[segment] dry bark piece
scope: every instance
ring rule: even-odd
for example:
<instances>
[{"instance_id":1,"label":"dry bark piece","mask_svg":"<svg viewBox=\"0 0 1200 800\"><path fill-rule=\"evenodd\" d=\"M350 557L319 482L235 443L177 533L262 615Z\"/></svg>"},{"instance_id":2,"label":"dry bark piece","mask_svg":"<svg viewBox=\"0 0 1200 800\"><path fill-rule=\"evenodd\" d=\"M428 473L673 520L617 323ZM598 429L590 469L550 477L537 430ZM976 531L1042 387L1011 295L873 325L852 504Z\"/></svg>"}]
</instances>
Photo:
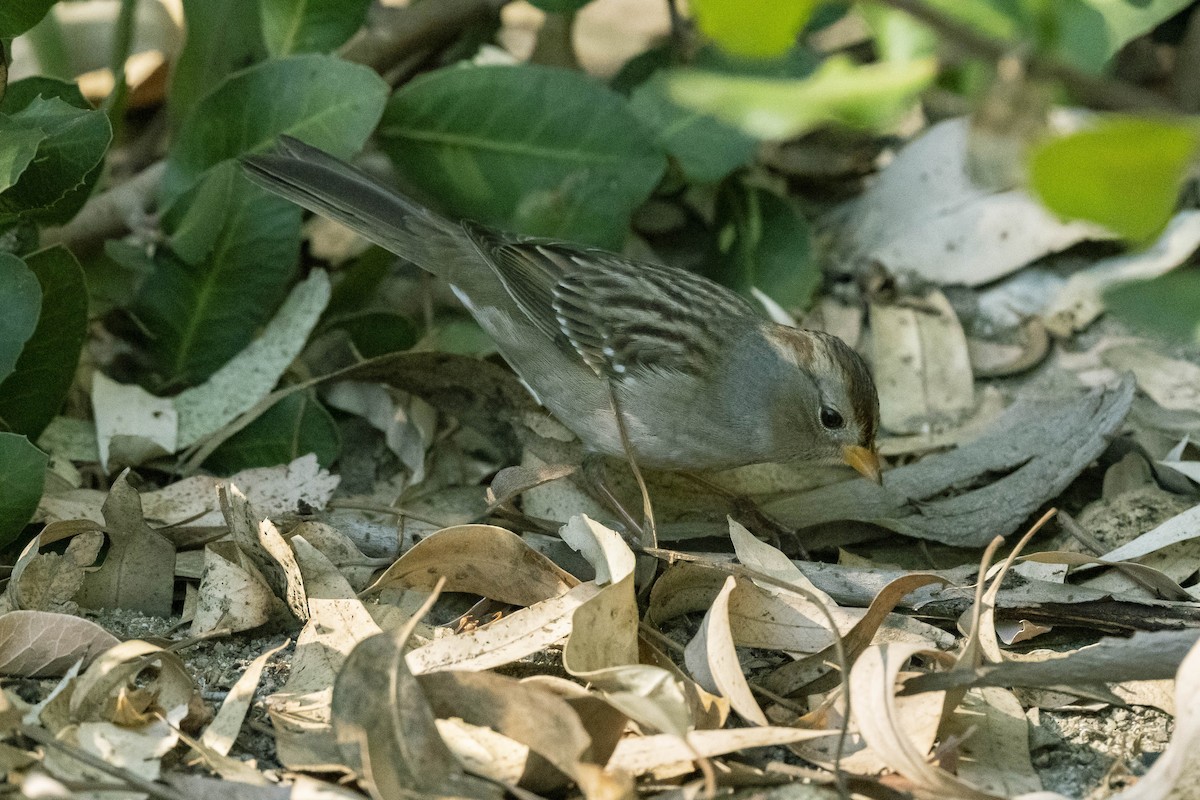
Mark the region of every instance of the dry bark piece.
<instances>
[{"instance_id":1,"label":"dry bark piece","mask_svg":"<svg viewBox=\"0 0 1200 800\"><path fill-rule=\"evenodd\" d=\"M762 504L763 511L786 525L805 528L843 520L867 522L908 536L968 547L982 546L996 536L1009 536L1042 504L1057 495L1104 450L1126 416L1133 397L1133 381L1127 377L1114 387L1093 391L1069 401L1022 398L980 437L954 451L886 472L883 488L863 479L828 486Z\"/></svg>"}]
</instances>

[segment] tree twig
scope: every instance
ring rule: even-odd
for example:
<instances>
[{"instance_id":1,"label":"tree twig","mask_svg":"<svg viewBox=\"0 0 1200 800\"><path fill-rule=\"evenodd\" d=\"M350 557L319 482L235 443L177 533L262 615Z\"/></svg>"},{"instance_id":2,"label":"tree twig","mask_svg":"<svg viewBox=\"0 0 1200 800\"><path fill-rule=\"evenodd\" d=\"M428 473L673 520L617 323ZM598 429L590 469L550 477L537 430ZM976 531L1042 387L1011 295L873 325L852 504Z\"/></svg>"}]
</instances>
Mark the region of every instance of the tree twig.
<instances>
[{"instance_id":1,"label":"tree twig","mask_svg":"<svg viewBox=\"0 0 1200 800\"><path fill-rule=\"evenodd\" d=\"M1098 107L1111 110L1155 111L1166 112L1177 110L1174 104L1164 97L1129 83L1087 73L1051 57L1030 54L1024 60L1029 73L1034 76L1055 79L1083 101ZM926 24L944 36L948 43L979 56L993 60L998 60L1021 49L1020 43L1001 40L983 34L966 24L929 6L922 0L879 0L883 4L902 11Z\"/></svg>"}]
</instances>

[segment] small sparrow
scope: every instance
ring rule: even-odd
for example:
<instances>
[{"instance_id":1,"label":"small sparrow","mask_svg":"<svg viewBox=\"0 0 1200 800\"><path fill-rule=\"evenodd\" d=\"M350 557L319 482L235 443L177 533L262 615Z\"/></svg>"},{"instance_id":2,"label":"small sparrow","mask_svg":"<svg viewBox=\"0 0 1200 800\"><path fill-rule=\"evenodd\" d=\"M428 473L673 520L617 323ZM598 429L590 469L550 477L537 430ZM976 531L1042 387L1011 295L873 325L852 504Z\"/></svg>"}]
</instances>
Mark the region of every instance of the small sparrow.
<instances>
[{"instance_id":1,"label":"small sparrow","mask_svg":"<svg viewBox=\"0 0 1200 800\"><path fill-rule=\"evenodd\" d=\"M290 137L281 137L276 152L243 158L248 177L269 190L346 225L373 242L446 280L536 397L593 452L625 456L618 410L631 454L641 466L664 469L721 469L762 462L846 463L875 482L882 480L875 439L879 424L879 404L874 382L862 358L836 336L770 323L737 293L685 270L629 259L603 250L498 232L476 224L446 219L333 156Z\"/></svg>"}]
</instances>

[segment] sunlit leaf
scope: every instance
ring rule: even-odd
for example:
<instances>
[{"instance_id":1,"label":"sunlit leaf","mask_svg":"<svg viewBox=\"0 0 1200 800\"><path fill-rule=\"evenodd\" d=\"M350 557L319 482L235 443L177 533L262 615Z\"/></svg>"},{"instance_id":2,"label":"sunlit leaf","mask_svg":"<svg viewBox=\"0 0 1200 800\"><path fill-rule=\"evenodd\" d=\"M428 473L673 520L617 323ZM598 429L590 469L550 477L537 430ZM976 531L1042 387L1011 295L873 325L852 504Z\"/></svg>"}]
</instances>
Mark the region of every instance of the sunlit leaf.
<instances>
[{"instance_id":1,"label":"sunlit leaf","mask_svg":"<svg viewBox=\"0 0 1200 800\"><path fill-rule=\"evenodd\" d=\"M698 72L677 72L667 78L672 98L682 105L704 111L733 124L750 134L765 139L781 139L797 136L827 123L835 123L868 130L886 127L907 110L916 97L934 79L937 64L930 58L900 63L882 63L860 66L843 57L828 59L811 77L801 80L773 80Z\"/></svg>"},{"instance_id":2,"label":"sunlit leaf","mask_svg":"<svg viewBox=\"0 0 1200 800\"><path fill-rule=\"evenodd\" d=\"M795 44L796 38L817 4L817 0L692 0L690 4L700 30L731 54L753 58L770 58L782 55Z\"/></svg>"},{"instance_id":3,"label":"sunlit leaf","mask_svg":"<svg viewBox=\"0 0 1200 800\"><path fill-rule=\"evenodd\" d=\"M1029 157L1030 185L1044 204L1064 219L1085 219L1102 225L1133 241L1145 241L1161 231L1174 210L1185 173L1200 147L1200 126L1171 120L1111 117L1084 131L1047 141L1033 148Z\"/></svg>"}]
</instances>

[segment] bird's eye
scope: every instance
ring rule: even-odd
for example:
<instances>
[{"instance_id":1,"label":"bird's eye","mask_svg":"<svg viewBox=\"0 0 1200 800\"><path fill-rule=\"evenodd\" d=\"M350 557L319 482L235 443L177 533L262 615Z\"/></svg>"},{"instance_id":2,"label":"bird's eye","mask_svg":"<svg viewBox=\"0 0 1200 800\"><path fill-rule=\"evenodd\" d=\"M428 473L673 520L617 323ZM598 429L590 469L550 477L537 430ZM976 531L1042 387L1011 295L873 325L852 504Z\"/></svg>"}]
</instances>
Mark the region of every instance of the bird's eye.
<instances>
[{"instance_id":1,"label":"bird's eye","mask_svg":"<svg viewBox=\"0 0 1200 800\"><path fill-rule=\"evenodd\" d=\"M829 406L823 406L820 410L820 422L826 429L833 430L840 429L845 426L845 421L842 415L835 409Z\"/></svg>"}]
</instances>

